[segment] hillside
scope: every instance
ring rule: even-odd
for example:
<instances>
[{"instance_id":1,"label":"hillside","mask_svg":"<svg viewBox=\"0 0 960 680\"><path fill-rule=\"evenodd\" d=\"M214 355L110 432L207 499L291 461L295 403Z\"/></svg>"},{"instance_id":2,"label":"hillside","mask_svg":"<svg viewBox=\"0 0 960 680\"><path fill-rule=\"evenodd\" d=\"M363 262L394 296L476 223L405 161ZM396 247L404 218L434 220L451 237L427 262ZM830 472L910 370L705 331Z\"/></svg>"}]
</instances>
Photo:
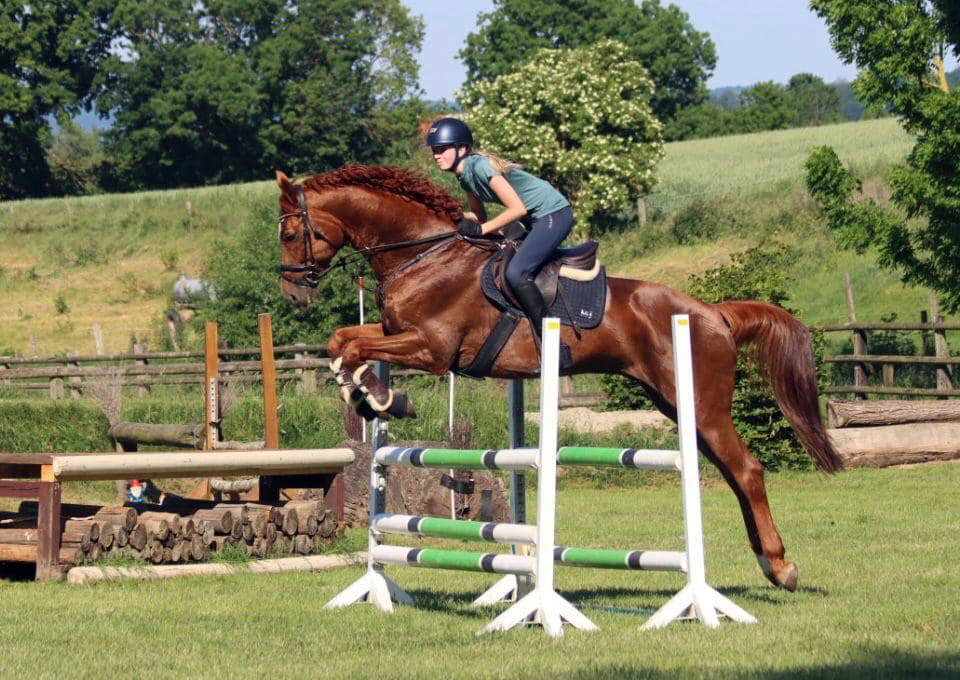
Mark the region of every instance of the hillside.
<instances>
[{"instance_id":1,"label":"hillside","mask_svg":"<svg viewBox=\"0 0 960 680\"><path fill-rule=\"evenodd\" d=\"M856 284L862 319L874 319L892 310L911 320L926 303L927 292L902 287L895 276L878 270L871 257L837 252L801 187L803 163L811 147L826 144L834 146L842 158L875 179L867 185L882 200L883 188L876 180L888 166L903 159L913 142L892 119L877 120L668 144L660 170L661 182L648 199L648 227L606 237L601 252L612 274L641 277L682 288L688 276L728 259L729 254L766 240L792 242L803 253L796 261L794 304L811 323L843 319L842 271L850 270ZM233 228L248 219L255 206L272 205L277 195L273 181L173 191L0 203L0 282L5 293L0 301L0 354L93 351L92 322L101 323L108 352L128 349L132 336L145 338L158 331L160 315L169 303L169 289L181 273L198 276L219 239L229 239ZM718 231L708 239L682 246L669 237L674 218L694 206L709 220L720 220Z\"/></svg>"}]
</instances>

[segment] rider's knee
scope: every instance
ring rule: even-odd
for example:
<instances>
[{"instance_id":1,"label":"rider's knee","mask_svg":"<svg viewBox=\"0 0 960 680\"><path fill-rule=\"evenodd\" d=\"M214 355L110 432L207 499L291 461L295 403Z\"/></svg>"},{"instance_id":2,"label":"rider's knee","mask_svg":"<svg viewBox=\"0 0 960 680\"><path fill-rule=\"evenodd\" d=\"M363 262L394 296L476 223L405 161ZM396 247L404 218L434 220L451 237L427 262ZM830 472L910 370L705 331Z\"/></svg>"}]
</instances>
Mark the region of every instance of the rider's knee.
<instances>
[{"instance_id":1,"label":"rider's knee","mask_svg":"<svg viewBox=\"0 0 960 680\"><path fill-rule=\"evenodd\" d=\"M533 272L520 267L513 267L509 264L505 273L505 277L509 285L514 288L521 282L533 278Z\"/></svg>"}]
</instances>

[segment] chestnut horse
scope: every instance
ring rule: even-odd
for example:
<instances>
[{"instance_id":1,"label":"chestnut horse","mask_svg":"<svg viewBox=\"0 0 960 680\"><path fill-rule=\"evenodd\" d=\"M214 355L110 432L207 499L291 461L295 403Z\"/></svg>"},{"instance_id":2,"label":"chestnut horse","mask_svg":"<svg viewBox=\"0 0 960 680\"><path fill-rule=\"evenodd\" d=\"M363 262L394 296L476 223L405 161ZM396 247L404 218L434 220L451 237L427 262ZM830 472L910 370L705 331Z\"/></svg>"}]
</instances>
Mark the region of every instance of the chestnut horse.
<instances>
[{"instance_id":1,"label":"chestnut horse","mask_svg":"<svg viewBox=\"0 0 960 680\"><path fill-rule=\"evenodd\" d=\"M331 268L332 257L346 244L357 250L376 274L381 322L340 328L328 340L329 357L344 399L365 408L399 417L412 414L412 406L378 382L364 361L381 360L439 375L469 366L500 315L480 290L480 270L491 253L456 235L454 226L463 214L460 203L449 193L406 168L353 166L311 177L298 186L278 171L282 289L291 302L302 308L316 295L316 281ZM569 346L573 363L562 373L613 373L638 380L660 411L675 420L670 315L689 314L691 323L699 448L722 474L739 501L751 546L765 575L774 584L793 592L797 584L797 566L787 560L768 505L762 465L751 455L733 427L731 407L738 347L750 342L780 408L821 470L839 471L843 464L827 437L819 414L814 363L806 327L780 307L751 300L708 304L656 283L609 277L603 323L576 338L573 328L563 326L561 338ZM540 361L529 323L521 323L488 372L495 378L523 378L537 375Z\"/></svg>"}]
</instances>

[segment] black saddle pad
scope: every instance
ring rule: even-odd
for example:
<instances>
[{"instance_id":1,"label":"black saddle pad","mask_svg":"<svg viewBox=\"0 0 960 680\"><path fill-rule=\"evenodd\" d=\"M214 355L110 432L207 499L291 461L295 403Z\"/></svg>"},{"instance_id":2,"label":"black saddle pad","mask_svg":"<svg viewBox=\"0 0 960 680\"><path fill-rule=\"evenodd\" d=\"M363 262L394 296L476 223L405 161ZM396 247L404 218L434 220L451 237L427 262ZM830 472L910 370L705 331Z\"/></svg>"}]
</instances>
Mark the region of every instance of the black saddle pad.
<instances>
[{"instance_id":1,"label":"black saddle pad","mask_svg":"<svg viewBox=\"0 0 960 680\"><path fill-rule=\"evenodd\" d=\"M599 273L593 280L586 282L576 281L561 277L559 281L557 298L549 309L549 314L560 319L563 324L572 325L575 320L578 327L585 329L593 329L601 323L605 306L606 290L606 281L605 268L601 267ZM513 309L523 316L523 311L509 303L495 284L492 272L492 256L483 267L481 278L482 288L485 295L493 304L502 310ZM570 313L566 312L569 306Z\"/></svg>"}]
</instances>

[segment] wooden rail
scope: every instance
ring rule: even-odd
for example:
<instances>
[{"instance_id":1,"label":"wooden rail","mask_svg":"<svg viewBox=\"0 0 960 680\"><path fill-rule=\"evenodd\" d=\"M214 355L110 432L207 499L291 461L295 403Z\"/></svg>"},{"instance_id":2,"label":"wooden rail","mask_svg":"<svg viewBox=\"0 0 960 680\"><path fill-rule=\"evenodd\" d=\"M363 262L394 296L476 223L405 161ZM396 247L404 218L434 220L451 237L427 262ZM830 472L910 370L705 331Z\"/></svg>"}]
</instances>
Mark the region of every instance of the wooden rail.
<instances>
[{"instance_id":1,"label":"wooden rail","mask_svg":"<svg viewBox=\"0 0 960 680\"><path fill-rule=\"evenodd\" d=\"M960 364L960 357L950 357L945 331L960 330L960 322L945 322L938 312L938 300L931 292L929 316L927 310L921 311L920 323L898 322L864 323L857 321L854 303L853 289L849 275L845 272L844 279L849 322L841 324L830 324L817 327L823 332L848 332L852 334L853 344L853 355L828 355L823 357L823 363L852 363L854 367L854 385L827 386L823 391L828 394L851 394L857 399L865 399L869 394L919 396L943 398L960 396L960 389L955 389L951 379L953 366ZM912 356L868 354L868 331L918 332L933 333L933 355ZM936 388L900 387L895 385L895 370L898 365L914 365L935 366ZM868 384L868 367L880 363L882 386Z\"/></svg>"}]
</instances>

